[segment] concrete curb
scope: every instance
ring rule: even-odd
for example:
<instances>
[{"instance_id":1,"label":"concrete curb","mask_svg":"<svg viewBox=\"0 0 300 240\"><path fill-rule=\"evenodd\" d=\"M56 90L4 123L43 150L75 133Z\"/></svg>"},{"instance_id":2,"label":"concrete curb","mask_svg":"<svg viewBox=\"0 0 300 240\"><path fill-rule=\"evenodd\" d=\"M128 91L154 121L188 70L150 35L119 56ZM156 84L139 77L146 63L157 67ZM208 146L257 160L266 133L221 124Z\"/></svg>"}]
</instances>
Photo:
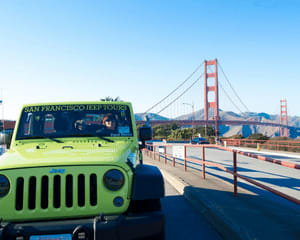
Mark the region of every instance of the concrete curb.
<instances>
[{"instance_id":1,"label":"concrete curb","mask_svg":"<svg viewBox=\"0 0 300 240\"><path fill-rule=\"evenodd\" d=\"M202 195L201 198L191 189L186 187L191 186L169 173L165 170L160 168L161 173L162 172L164 179L168 181L179 193L183 195L186 200L199 212L204 216L207 220L219 233L224 239L238 239L236 240L245 239L252 239L247 232L242 230L239 226L230 219L226 217L224 213L222 213L221 208L211 203L208 198Z\"/></svg>"},{"instance_id":2,"label":"concrete curb","mask_svg":"<svg viewBox=\"0 0 300 240\"><path fill-rule=\"evenodd\" d=\"M183 195L184 193L184 188L189 185L178 179L166 171L160 168L159 168L165 180L166 179L177 191L178 192Z\"/></svg>"}]
</instances>

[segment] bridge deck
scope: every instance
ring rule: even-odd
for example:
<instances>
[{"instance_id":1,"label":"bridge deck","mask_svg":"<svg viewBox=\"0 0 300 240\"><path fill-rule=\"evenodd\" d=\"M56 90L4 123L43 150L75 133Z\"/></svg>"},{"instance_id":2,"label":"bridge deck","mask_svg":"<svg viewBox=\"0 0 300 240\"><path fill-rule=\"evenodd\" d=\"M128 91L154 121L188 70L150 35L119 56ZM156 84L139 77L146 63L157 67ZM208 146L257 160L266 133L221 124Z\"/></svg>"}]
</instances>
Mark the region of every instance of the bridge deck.
<instances>
[{"instance_id":1,"label":"bridge deck","mask_svg":"<svg viewBox=\"0 0 300 240\"><path fill-rule=\"evenodd\" d=\"M283 124L272 122L266 122L252 121L232 120L231 121L227 120L218 120L218 124L221 125L255 125L268 126L284 128L289 128L300 129L299 127L283 125ZM177 122L175 123L181 126L191 125L193 124L197 126L211 125L215 125L216 121L214 120L207 120L209 121L201 120L155 120L151 120L150 123L151 126L168 124L170 123ZM141 124L145 124L145 121L138 120L136 123L137 125Z\"/></svg>"}]
</instances>

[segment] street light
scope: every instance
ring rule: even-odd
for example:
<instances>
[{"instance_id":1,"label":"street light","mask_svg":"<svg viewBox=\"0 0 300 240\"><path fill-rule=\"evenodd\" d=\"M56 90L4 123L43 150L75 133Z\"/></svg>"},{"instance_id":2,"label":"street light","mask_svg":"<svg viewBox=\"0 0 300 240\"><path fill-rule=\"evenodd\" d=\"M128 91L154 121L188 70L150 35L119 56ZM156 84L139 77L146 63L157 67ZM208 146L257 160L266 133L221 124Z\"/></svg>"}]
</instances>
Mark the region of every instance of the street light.
<instances>
[{"instance_id":1,"label":"street light","mask_svg":"<svg viewBox=\"0 0 300 240\"><path fill-rule=\"evenodd\" d=\"M191 103L183 103L184 105L188 105L192 107L192 140L194 136L194 103L190 104Z\"/></svg>"}]
</instances>

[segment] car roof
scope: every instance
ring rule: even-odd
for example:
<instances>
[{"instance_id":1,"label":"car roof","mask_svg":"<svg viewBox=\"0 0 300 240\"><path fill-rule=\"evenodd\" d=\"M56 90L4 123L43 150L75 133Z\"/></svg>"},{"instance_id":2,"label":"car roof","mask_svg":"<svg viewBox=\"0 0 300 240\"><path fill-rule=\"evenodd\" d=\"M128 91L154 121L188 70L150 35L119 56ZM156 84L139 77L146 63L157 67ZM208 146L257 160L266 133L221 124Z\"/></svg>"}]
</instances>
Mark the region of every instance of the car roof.
<instances>
[{"instance_id":1,"label":"car roof","mask_svg":"<svg viewBox=\"0 0 300 240\"><path fill-rule=\"evenodd\" d=\"M110 105L108 104L123 105L131 105L131 103L130 102L126 102L110 101L76 101L72 102L54 102L38 103L24 104L23 107L37 106L54 105L72 105L89 104L105 104Z\"/></svg>"}]
</instances>

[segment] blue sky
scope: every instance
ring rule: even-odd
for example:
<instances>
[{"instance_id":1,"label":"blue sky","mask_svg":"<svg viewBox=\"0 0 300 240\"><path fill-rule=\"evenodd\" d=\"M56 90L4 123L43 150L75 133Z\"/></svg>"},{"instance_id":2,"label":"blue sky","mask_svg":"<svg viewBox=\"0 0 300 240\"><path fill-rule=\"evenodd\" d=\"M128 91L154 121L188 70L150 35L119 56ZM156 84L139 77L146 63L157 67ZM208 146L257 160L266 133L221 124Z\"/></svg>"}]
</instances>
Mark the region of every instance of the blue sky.
<instances>
[{"instance_id":1,"label":"blue sky","mask_svg":"<svg viewBox=\"0 0 300 240\"><path fill-rule=\"evenodd\" d=\"M124 100L132 102L136 112L142 112L168 93L179 84L205 59L218 59L233 86L249 109L255 112L279 113L279 100L285 98L288 102L288 115L300 115L299 101L300 77L300 3L293 1L175 1L55 1L0 1L0 79L4 102L4 118L16 119L22 105L26 103L59 101L98 100L106 96L119 97ZM203 79L171 109L161 113L167 115L185 113L191 109L183 109L183 102L194 103L196 109L203 108ZM237 111L220 89L220 109ZM219 74L219 80L230 95L236 101L223 76ZM241 110L246 110L237 102Z\"/></svg>"}]
</instances>

